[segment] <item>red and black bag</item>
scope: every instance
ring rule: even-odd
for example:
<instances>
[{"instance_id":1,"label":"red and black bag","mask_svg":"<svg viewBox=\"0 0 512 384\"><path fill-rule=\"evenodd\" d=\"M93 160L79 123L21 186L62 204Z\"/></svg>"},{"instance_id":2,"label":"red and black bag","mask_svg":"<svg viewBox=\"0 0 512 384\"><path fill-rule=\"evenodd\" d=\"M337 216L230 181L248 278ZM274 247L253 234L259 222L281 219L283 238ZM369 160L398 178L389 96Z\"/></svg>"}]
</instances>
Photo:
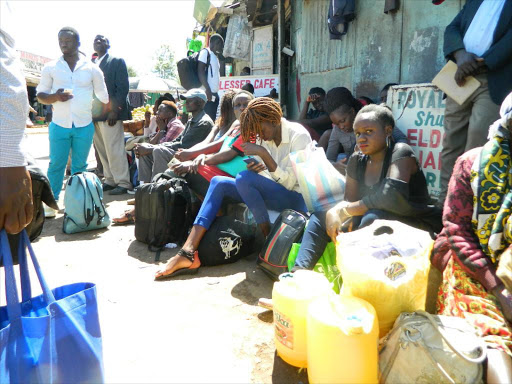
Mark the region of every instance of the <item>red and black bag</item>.
<instances>
[{"instance_id":1,"label":"red and black bag","mask_svg":"<svg viewBox=\"0 0 512 384\"><path fill-rule=\"evenodd\" d=\"M303 235L307 220L307 217L296 211L287 209L282 212L276 220L268 237L258 258L257 265L268 275L274 280L278 280L279 275L288 271L288 267L287 263L289 254L293 243L299 243Z\"/></svg>"}]
</instances>

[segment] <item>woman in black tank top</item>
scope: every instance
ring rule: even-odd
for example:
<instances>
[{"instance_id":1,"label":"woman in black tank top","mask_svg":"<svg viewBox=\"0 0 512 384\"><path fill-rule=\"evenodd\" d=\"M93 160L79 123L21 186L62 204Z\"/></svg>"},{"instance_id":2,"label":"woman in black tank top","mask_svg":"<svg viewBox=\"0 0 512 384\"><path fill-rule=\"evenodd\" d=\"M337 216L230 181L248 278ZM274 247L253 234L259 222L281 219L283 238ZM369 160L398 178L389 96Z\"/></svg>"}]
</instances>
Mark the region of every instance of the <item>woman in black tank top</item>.
<instances>
[{"instance_id":1,"label":"woman in black tank top","mask_svg":"<svg viewBox=\"0 0 512 384\"><path fill-rule=\"evenodd\" d=\"M345 195L345 200L326 212L317 212L312 215L306 229L294 269L312 269L322 254L328 242L335 239L340 231L349 231L369 225L376 219L397 220L409 225L432 232L438 232L441 228L441 212L430 202L425 177L410 147L405 143L394 144L391 137L395 122L391 112L387 107L376 105L369 105L360 110L354 121L354 129L358 151L353 154L348 162Z\"/></svg>"}]
</instances>

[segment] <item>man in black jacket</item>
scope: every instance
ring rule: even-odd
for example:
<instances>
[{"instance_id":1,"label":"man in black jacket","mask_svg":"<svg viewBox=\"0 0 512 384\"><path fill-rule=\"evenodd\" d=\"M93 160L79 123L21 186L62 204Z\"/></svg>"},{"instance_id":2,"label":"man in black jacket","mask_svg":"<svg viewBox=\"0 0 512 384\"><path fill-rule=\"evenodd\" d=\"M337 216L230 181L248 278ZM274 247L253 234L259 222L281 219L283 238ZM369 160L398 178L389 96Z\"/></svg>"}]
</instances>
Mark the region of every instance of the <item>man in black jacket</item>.
<instances>
[{"instance_id":1,"label":"man in black jacket","mask_svg":"<svg viewBox=\"0 0 512 384\"><path fill-rule=\"evenodd\" d=\"M102 35L97 35L94 40L94 49L98 56L95 62L103 71L110 101L105 109L96 99L93 103L93 118L95 126L94 144L103 165L103 171L105 179L102 189L112 195L123 194L132 189L125 150L123 120L131 120L132 116L128 104L129 82L127 68L124 60L110 56L107 52L110 47L108 39Z\"/></svg>"},{"instance_id":2,"label":"man in black jacket","mask_svg":"<svg viewBox=\"0 0 512 384\"><path fill-rule=\"evenodd\" d=\"M464 84L466 77L473 76L482 84L461 106L447 96L445 116L445 134L441 159L441 189L438 205L444 204L448 184L456 159L466 151L484 145L487 140L488 128L499 116L499 107L506 96L512 89L512 0L467 0L466 5L447 27L444 36L444 53L447 59L455 61L458 68L454 78L460 87Z\"/></svg>"}]
</instances>

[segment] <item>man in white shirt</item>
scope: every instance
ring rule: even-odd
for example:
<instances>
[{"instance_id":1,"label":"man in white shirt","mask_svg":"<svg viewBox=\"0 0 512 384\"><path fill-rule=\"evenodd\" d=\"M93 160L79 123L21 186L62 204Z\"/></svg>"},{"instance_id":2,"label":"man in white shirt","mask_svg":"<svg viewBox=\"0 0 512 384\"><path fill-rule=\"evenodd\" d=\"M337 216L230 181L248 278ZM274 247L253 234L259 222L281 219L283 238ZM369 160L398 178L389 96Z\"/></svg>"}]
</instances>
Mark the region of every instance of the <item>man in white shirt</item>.
<instances>
[{"instance_id":1,"label":"man in white shirt","mask_svg":"<svg viewBox=\"0 0 512 384\"><path fill-rule=\"evenodd\" d=\"M50 162L48 172L49 181L56 200L58 200L62 186L66 164L71 148L72 154L71 173L87 171L87 158L92 145L94 130L94 125L92 121L92 108L93 92L102 103L108 104L109 98L102 71L99 67L80 55L78 49L80 45L79 34L74 28L66 27L59 31L58 35L59 45L63 56L57 60L47 63L43 69L40 83L37 88L37 96L40 103L53 105L53 120L49 127L50 155Z\"/></svg>"},{"instance_id":2,"label":"man in white shirt","mask_svg":"<svg viewBox=\"0 0 512 384\"><path fill-rule=\"evenodd\" d=\"M219 101L219 95L218 95L220 80L220 63L217 55L222 53L224 45L224 41L221 35L215 34L210 37L210 42L209 47L201 50L198 59L198 76L207 96L207 102L204 108L204 110L215 123Z\"/></svg>"},{"instance_id":3,"label":"man in white shirt","mask_svg":"<svg viewBox=\"0 0 512 384\"><path fill-rule=\"evenodd\" d=\"M31 179L26 167L25 157L21 148L21 143L25 129L26 118L28 114L29 106L25 79L21 69L21 63L15 48L13 39L5 30L0 29L0 158L0 230L4 229L9 233L18 233L32 221L33 213Z\"/></svg>"},{"instance_id":4,"label":"man in white shirt","mask_svg":"<svg viewBox=\"0 0 512 384\"><path fill-rule=\"evenodd\" d=\"M467 0L465 6L445 30L444 41L444 53L447 59L455 61L458 68L454 78L460 87L464 84L466 77L473 76L481 83L480 87L461 105L447 96L444 125L445 133L441 158L441 190L438 202L440 207L444 204L447 188L456 159L469 150L486 144L489 126L499 118L499 107L506 96L512 89L512 0Z\"/></svg>"}]
</instances>

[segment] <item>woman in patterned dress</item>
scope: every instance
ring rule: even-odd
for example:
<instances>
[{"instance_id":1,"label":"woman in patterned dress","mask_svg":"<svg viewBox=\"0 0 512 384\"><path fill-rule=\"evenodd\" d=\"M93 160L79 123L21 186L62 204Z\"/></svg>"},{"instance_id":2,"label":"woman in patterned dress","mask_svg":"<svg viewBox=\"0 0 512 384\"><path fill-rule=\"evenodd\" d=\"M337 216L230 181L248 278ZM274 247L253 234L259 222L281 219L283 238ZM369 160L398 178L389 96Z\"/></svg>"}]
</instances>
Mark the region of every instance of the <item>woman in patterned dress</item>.
<instances>
[{"instance_id":1,"label":"woman in patterned dress","mask_svg":"<svg viewBox=\"0 0 512 384\"><path fill-rule=\"evenodd\" d=\"M503 102L500 113L502 117L490 127L490 139L485 146L468 151L457 160L449 185L448 194L444 207L443 220L444 226L435 243L432 263L443 272L443 282L439 290L438 303L438 313L444 315L462 317L475 326L488 347L487 382L511 383L512 378L512 296L496 273L501 254L505 252L512 252L512 158L511 154L512 132L512 92Z\"/></svg>"}]
</instances>

